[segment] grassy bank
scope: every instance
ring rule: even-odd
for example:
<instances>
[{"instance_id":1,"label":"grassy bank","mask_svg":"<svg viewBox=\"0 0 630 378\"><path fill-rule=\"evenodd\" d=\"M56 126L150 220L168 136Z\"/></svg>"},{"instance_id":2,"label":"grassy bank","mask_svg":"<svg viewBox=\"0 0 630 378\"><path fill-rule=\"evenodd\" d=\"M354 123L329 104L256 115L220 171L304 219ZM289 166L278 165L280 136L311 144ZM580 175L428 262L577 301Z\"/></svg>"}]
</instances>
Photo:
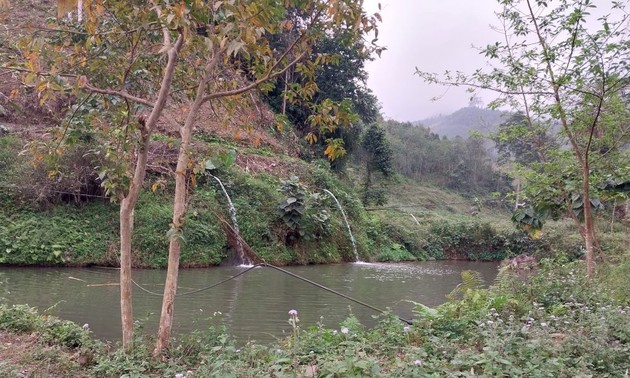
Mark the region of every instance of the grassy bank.
<instances>
[{"instance_id":1,"label":"grassy bank","mask_svg":"<svg viewBox=\"0 0 630 378\"><path fill-rule=\"evenodd\" d=\"M417 224L407 215L393 215L364 210L356 198L341 188L336 193L348 216L359 256L366 261L397 261L439 259L497 260L547 247L540 242L533 241L521 232L510 229L497 229L497 224L464 216L457 219L430 221L422 220ZM332 200L318 192L312 191L314 203L308 204L299 226L294 229L287 226L276 205L287 199L277 190L282 184L271 178L225 177L226 186L236 209L241 236L262 259L278 265L324 263L354 261L353 246L341 213ZM0 210L6 221L0 225L0 263L18 265L117 265L118 226L118 206L107 199L77 204L60 203L47 208L7 205ZM217 265L235 255L234 242L228 225L232 224L225 195L217 188L205 182L194 194L186 220L181 265L188 267ZM135 267L165 268L169 225L171 221L172 207L170 194L166 191L153 193L148 190L142 195L136 212L133 244Z\"/></svg>"},{"instance_id":2,"label":"grassy bank","mask_svg":"<svg viewBox=\"0 0 630 378\"><path fill-rule=\"evenodd\" d=\"M132 352L127 354L91 339L88 332L77 325L38 315L26 306L0 307L0 337L16 344L12 347L0 346L0 373L6 377L29 376L67 376L102 377L120 376L135 377L199 377L306 376L329 377L363 376L382 377L505 376L535 376L570 377L582 376L619 377L627 375L630 368L630 300L623 280L618 279L628 268L628 262L600 267L600 274L591 283L584 278L584 267L579 263L561 263L544 260L533 273L504 270L492 289L478 289L470 275L453 294L449 302L435 309L418 305L413 326L408 326L393 317L385 316L374 329L366 329L352 317L339 325L320 325L309 330L301 329L298 317L287 314L288 321L294 325L292 334L272 345L247 344L237 347L231 338L219 329L210 330L210 336L190 335L179 340L163 359L156 360L150 357L150 341L139 339Z\"/></svg>"},{"instance_id":3,"label":"grassy bank","mask_svg":"<svg viewBox=\"0 0 630 378\"><path fill-rule=\"evenodd\" d=\"M385 261L447 259L495 260L526 252L536 247L525 235L508 227L508 213L498 208L485 208L474 216L466 213L474 201L451 192L401 181L391 184L390 204L374 211L364 208L352 176L339 175L331 171L327 162L316 160L310 163L287 156L271 156L263 150L241 149L230 161L212 172L222 181L235 207L242 238L262 260L279 265L329 263L355 260L354 249L343 216L335 201L324 189L333 193L345 210L356 244L356 251L362 260ZM87 159L88 153L82 149L68 152L68 159L76 158L72 171L56 181L49 180L49 172L59 168L43 163L36 165L18 153L24 142L13 136L0 137L2 148L0 155L0 213L6 221L0 225L0 263L18 265L118 265L118 206L103 196L94 175L93 162ZM236 245L226 197L215 179L206 175L199 175L191 189L192 194L186 218L181 261L184 267L199 267L217 265L234 257ZM165 268L172 211L172 184L166 176L154 175L148 178L136 210L133 246L135 267ZM230 146L222 142L211 147L230 155ZM94 194L83 196L89 187ZM409 203L420 207L408 208Z\"/></svg>"},{"instance_id":4,"label":"grassy bank","mask_svg":"<svg viewBox=\"0 0 630 378\"><path fill-rule=\"evenodd\" d=\"M575 258L582 254L582 242L571 222L550 222L541 240L533 240L522 232L514 229L504 204L491 198L478 198L397 177L387 187L388 204L376 207L364 207L356 184L361 179L355 169L348 169L347 175L333 172L326 161L316 159L310 163L288 156L269 154L263 149L241 149L236 152L224 141L210 141L210 148L231 157L229 164L223 163L211 172L221 179L235 207L242 238L262 260L278 265L333 263L356 260L353 245L340 209L325 189L333 193L345 210L356 244L356 252L363 261L402 261L436 259L499 260L522 254L550 257L561 251ZM16 265L62 265L69 266L102 265L118 266L118 205L104 197L94 171L94 165L84 147L68 152L68 161L59 161L58 165L74 164L71 171L59 174L60 179L51 181L48 173L60 167L43 163L36 165L19 152L25 142L14 135L0 136L0 216L7 221L0 224L0 263ZM237 245L226 197L214 177L199 174L191 188L191 197L184 227L181 263L183 267L201 267L221 264L235 258ZM136 209L133 245L134 267L162 268L166 266L172 210L173 186L168 177L155 174L148 177ZM627 236L619 225L610 232L603 229L598 234L607 255L621 253Z\"/></svg>"}]
</instances>

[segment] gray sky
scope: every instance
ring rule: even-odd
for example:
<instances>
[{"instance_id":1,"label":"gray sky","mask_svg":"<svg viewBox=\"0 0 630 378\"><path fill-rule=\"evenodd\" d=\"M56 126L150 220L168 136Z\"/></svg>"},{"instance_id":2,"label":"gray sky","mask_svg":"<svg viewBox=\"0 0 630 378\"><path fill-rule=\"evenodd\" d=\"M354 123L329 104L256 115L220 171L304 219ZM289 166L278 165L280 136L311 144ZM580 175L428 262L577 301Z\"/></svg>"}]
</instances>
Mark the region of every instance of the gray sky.
<instances>
[{"instance_id":1,"label":"gray sky","mask_svg":"<svg viewBox=\"0 0 630 378\"><path fill-rule=\"evenodd\" d=\"M440 114L448 114L467 105L471 95L461 88L447 88L426 84L414 74L416 67L424 71L442 73L446 70L470 72L485 65L487 60L471 46L485 46L500 39L501 35L491 30L490 25L498 25L494 12L500 8L496 0L365 0L365 9L370 13L378 11L377 4L381 3L382 8L380 12L383 20L379 28L379 44L387 47L380 58L365 65L370 76L368 85L380 100L385 117L401 121L414 121ZM443 95L439 101L431 101L431 97ZM493 99L489 95L484 101L488 102Z\"/></svg>"}]
</instances>

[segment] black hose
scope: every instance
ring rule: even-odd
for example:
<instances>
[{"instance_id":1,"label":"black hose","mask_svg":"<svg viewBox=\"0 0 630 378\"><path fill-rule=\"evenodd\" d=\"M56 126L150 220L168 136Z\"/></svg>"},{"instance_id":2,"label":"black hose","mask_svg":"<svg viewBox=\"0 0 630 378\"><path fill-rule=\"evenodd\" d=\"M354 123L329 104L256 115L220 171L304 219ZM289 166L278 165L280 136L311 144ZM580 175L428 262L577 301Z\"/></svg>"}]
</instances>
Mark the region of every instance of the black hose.
<instances>
[{"instance_id":1,"label":"black hose","mask_svg":"<svg viewBox=\"0 0 630 378\"><path fill-rule=\"evenodd\" d=\"M283 273L319 288L358 304L371 309L380 313L387 313L387 311L381 309L337 291L329 288L318 283L281 268L267 263L258 263L239 273L214 284L208 286L183 293L177 294L175 296L185 296L201 292L218 286L245 274L258 267L267 267ZM132 281L136 287L149 294L157 296L164 296L161 294L153 292L141 286L133 280ZM413 321L398 316L399 320L411 325Z\"/></svg>"}]
</instances>

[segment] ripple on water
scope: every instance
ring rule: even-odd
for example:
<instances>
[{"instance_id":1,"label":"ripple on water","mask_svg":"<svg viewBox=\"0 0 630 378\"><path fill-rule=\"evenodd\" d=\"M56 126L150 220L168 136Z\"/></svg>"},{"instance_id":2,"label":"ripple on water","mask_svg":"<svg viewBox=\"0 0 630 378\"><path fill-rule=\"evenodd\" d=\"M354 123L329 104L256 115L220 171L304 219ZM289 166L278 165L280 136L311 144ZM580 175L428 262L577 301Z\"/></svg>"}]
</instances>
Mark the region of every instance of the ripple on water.
<instances>
[{"instance_id":1,"label":"ripple on water","mask_svg":"<svg viewBox=\"0 0 630 378\"><path fill-rule=\"evenodd\" d=\"M361 264L362 269L375 271L373 275L369 274L363 276L367 279L373 279L381 282L392 281L399 281L405 279L409 279L418 278L422 276L441 276L457 274L457 271L444 266L428 266L424 264L412 263L370 263L368 264Z\"/></svg>"}]
</instances>

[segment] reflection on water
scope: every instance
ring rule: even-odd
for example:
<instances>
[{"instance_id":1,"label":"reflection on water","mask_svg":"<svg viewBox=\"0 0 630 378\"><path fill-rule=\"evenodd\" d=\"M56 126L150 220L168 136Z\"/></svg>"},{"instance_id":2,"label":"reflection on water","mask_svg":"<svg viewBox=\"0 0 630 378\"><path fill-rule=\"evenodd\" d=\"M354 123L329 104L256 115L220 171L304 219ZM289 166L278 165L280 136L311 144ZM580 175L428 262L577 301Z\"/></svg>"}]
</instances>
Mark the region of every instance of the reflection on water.
<instances>
[{"instance_id":1,"label":"reflection on water","mask_svg":"<svg viewBox=\"0 0 630 378\"><path fill-rule=\"evenodd\" d=\"M250 339L265 342L281 336L291 328L287 321L289 309L298 309L301 327L308 327L323 319L325 326L334 328L351 313L368 326L373 324L374 311L327 292L275 270L266 268L257 268L244 275L212 289L180 297L176 299L175 332L189 332L195 329L203 330L221 320L232 334L242 341ZM288 267L287 270L379 308L390 308L392 312L404 318L412 318L412 300L432 307L443 303L446 295L461 281L460 272L464 270L475 270L481 272L486 282L490 283L496 275L497 264L453 261L396 264L370 263ZM69 319L81 324L87 323L97 337L109 340L118 340L120 331L118 271L114 269L96 268L73 269L0 267L0 297L4 297L8 303L27 303L65 319ZM224 267L220 268L181 270L179 293L183 293L213 284L245 270L241 267ZM143 320L144 332L154 332L157 326L162 299L134 287L134 317ZM165 270L138 270L133 272L134 280L149 290L160 293L163 289Z\"/></svg>"}]
</instances>

